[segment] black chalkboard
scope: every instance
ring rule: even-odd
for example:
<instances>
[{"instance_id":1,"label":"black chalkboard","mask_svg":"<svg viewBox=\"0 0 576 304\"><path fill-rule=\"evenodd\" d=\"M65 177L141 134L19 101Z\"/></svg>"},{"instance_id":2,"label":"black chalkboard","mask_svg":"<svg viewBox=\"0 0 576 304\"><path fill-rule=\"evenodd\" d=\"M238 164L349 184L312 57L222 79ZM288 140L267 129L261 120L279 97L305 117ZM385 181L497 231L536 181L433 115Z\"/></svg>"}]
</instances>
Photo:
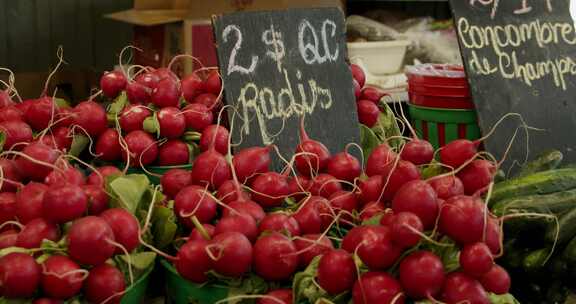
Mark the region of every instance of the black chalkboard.
<instances>
[{"instance_id":1,"label":"black chalkboard","mask_svg":"<svg viewBox=\"0 0 576 304\"><path fill-rule=\"evenodd\" d=\"M568 161L576 161L576 139L573 134L576 129L576 36L573 19L570 14L570 1L576 0L450 0L456 29L474 101L478 112L480 126L485 134L505 113L520 113L529 126L544 129L544 131L529 131L529 142L523 131L519 133L507 159L510 165L513 161L522 162L526 157L527 145L531 156L548 149L560 149ZM486 149L501 158L516 128L520 125L519 120L509 118L485 143Z\"/></svg>"},{"instance_id":2,"label":"black chalkboard","mask_svg":"<svg viewBox=\"0 0 576 304\"><path fill-rule=\"evenodd\" d=\"M233 124L232 137L234 142L241 142L238 148L276 144L284 157L290 159L299 141L299 126L302 115L305 115L305 123L309 136L324 143L332 153L342 151L348 143L359 143L359 126L350 70L346 62L345 28L343 12L336 8L320 8L316 9L293 9L277 11L243 12L214 17L213 22L219 63L224 85L226 102L234 107L237 111L228 111L230 120ZM276 167L282 165L277 162Z\"/></svg>"}]
</instances>

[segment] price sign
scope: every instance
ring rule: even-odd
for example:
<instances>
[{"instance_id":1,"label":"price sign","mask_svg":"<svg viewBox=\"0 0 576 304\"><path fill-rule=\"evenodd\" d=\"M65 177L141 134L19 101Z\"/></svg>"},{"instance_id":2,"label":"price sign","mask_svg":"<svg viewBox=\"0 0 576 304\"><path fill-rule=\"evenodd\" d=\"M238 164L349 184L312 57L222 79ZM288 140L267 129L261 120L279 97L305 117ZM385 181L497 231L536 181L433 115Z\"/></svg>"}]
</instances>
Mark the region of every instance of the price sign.
<instances>
[{"instance_id":1,"label":"price sign","mask_svg":"<svg viewBox=\"0 0 576 304\"><path fill-rule=\"evenodd\" d=\"M232 140L241 143L239 147L256 146L276 144L285 157L291 157L299 140L298 136L301 117L305 116L306 129L311 137L322 142L333 152L342 151L348 143L359 143L359 128L350 69L346 63L345 28L343 13L338 8L294 9L280 11L235 13L213 18L219 63L225 89L226 102L234 107L234 111L228 111L229 117L233 121Z\"/></svg>"}]
</instances>

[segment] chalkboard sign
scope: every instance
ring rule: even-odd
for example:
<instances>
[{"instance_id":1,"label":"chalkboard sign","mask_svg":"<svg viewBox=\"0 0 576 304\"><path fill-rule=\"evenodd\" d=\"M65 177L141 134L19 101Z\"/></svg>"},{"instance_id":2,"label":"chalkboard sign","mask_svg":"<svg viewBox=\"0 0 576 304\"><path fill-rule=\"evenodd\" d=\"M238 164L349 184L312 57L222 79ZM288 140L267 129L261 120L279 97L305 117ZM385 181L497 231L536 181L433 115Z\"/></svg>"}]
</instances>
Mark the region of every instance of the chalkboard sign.
<instances>
[{"instance_id":1,"label":"chalkboard sign","mask_svg":"<svg viewBox=\"0 0 576 304\"><path fill-rule=\"evenodd\" d=\"M343 13L338 8L319 8L315 9L293 9L277 11L243 12L214 17L213 21L220 69L224 84L226 102L234 107L235 111L228 110L229 117L233 124L232 137L234 142L240 142L239 148L275 144L285 158L290 158L299 142L299 128L301 117L305 114L305 126L310 137L324 143L332 153L342 151L348 143L359 143L359 126L354 96L351 71L346 63L345 28ZM282 165L277 162L276 167Z\"/></svg>"},{"instance_id":2,"label":"chalkboard sign","mask_svg":"<svg viewBox=\"0 0 576 304\"><path fill-rule=\"evenodd\" d=\"M576 33L570 11L570 2L575 0L451 0L456 29L473 97L478 113L480 126L485 134L505 113L520 113L528 125L545 130L529 132L528 138L521 128L507 160L521 162L526 158L527 146L531 156L548 149L560 149L569 161L576 161L576 139L573 134L576 129ZM507 119L485 143L487 150L501 158L507 145L520 123L518 119Z\"/></svg>"}]
</instances>

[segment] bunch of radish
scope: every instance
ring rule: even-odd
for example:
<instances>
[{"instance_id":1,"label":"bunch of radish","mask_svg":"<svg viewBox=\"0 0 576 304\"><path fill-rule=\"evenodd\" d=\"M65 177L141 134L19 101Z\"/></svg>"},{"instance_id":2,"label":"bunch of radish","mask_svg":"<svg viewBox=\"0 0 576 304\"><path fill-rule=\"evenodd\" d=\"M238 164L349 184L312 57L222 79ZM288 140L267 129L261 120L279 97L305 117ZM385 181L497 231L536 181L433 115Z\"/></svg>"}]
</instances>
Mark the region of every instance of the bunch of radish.
<instances>
[{"instance_id":1,"label":"bunch of radish","mask_svg":"<svg viewBox=\"0 0 576 304\"><path fill-rule=\"evenodd\" d=\"M366 76L362 68L355 64L351 64L350 68L352 72L354 93L355 95L359 121L362 124L370 128L374 127L378 123L381 111L380 104L382 97L386 95L386 93L376 87L366 86Z\"/></svg>"}]
</instances>

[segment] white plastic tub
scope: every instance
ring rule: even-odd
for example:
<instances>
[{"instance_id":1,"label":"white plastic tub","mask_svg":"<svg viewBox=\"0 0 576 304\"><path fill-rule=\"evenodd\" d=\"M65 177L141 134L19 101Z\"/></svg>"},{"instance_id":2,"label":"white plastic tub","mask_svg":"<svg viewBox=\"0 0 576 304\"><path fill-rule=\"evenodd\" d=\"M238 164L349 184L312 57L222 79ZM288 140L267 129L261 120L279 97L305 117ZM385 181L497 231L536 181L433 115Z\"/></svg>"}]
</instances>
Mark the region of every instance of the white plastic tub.
<instances>
[{"instance_id":1,"label":"white plastic tub","mask_svg":"<svg viewBox=\"0 0 576 304\"><path fill-rule=\"evenodd\" d=\"M403 63L407 47L412 43L408 40L394 40L392 41L358 42L351 42L347 43L348 55L351 61L356 62L360 61L363 66L367 68L368 72L375 75L379 75L397 73L401 68Z\"/></svg>"}]
</instances>

